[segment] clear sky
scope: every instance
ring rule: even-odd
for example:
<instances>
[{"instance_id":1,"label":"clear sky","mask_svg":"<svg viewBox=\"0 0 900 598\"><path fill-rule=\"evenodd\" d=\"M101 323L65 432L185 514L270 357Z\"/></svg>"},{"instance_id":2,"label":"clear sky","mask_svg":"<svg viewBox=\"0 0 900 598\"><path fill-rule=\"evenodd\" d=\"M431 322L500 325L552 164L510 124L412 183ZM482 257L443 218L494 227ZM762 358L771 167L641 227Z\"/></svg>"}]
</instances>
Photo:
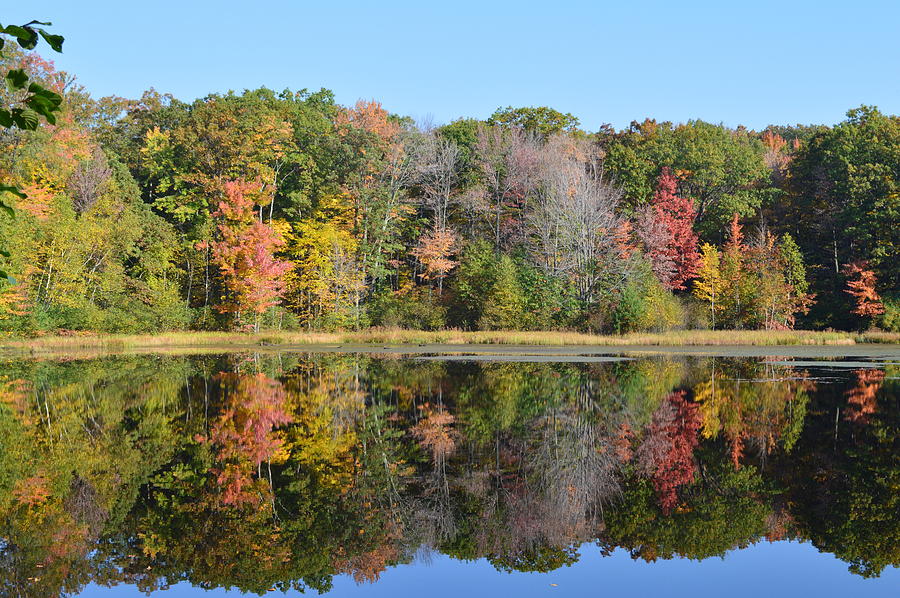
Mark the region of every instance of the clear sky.
<instances>
[{"instance_id":1,"label":"clear sky","mask_svg":"<svg viewBox=\"0 0 900 598\"><path fill-rule=\"evenodd\" d=\"M668 598L697 598L717 596L732 598L758 598L764 596L814 596L818 598L844 598L853 596L896 598L900 569L887 568L879 578L864 579L847 571L848 565L829 554L819 553L812 545L790 542L762 543L731 552L723 559L711 558L698 562L679 558L648 563L631 559L626 551L618 549L610 557L602 557L597 546L586 544L579 549L581 558L576 564L547 573L500 573L483 559L473 562L462 562L440 555L433 555L431 562L392 567L374 584L357 585L346 576L336 577L333 591L326 596L337 598L457 598L461 596L565 597L664 596ZM159 598L237 598L241 593L221 590L207 591L185 583L152 595ZM80 594L81 598L143 598L144 594L131 586L108 588L91 586ZM291 598L304 595L296 592L288 592ZM317 596L313 590L305 596Z\"/></svg>"},{"instance_id":2,"label":"clear sky","mask_svg":"<svg viewBox=\"0 0 900 598\"><path fill-rule=\"evenodd\" d=\"M694 118L759 128L768 124L833 123L842 120L847 109L864 103L877 105L885 112L900 113L900 0L630 0L600 1L548 0L542 2L478 0L358 1L193 0L109 1L45 0L3 8L3 24L37 19L54 21L53 31L66 36L65 54L56 57L57 66L73 73L96 96L114 94L134 98L151 86L187 101L210 93L264 86L276 89L332 89L341 104L375 98L391 111L440 124L462 116L487 117L499 106L547 105L576 115L588 131L608 122L618 127L648 117L676 122Z\"/></svg>"}]
</instances>

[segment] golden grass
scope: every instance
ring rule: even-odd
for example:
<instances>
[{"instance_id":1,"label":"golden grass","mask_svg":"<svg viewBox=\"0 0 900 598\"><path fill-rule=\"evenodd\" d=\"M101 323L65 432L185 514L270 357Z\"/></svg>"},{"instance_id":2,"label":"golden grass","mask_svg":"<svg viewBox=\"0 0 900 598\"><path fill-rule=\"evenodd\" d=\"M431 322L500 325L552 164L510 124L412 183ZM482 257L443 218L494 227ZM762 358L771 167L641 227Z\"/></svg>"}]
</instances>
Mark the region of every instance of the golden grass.
<instances>
[{"instance_id":1,"label":"golden grass","mask_svg":"<svg viewBox=\"0 0 900 598\"><path fill-rule=\"evenodd\" d=\"M623 335L599 335L561 331L421 331L398 329L369 329L355 332L287 332L273 331L258 333L200 332L180 332L149 335L105 335L95 334L0 339L0 351L5 353L30 354L85 350L107 352L138 350L146 351L189 348L224 349L329 345L380 345L463 344L573 346L722 346L847 345L862 343L900 343L900 333L870 332L863 333L806 331L677 331L662 333L638 333Z\"/></svg>"}]
</instances>

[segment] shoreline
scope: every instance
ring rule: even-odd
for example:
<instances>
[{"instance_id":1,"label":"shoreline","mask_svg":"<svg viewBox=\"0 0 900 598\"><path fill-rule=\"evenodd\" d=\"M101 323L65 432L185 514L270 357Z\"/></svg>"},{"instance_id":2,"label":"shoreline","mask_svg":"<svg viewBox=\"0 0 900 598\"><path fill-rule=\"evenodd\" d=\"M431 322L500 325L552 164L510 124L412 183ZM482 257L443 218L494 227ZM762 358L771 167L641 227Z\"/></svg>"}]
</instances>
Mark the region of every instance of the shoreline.
<instances>
[{"instance_id":1,"label":"shoreline","mask_svg":"<svg viewBox=\"0 0 900 598\"><path fill-rule=\"evenodd\" d=\"M257 333L189 332L131 335L93 334L0 339L0 356L37 356L62 353L185 352L222 352L256 350L276 350L346 352L460 352L545 352L549 349L561 348L580 353L605 353L627 351L652 351L656 348L676 348L777 347L867 347L900 345L900 333L874 332L861 333L812 331L678 331L666 333L635 333L624 335L595 335L583 333L550 331L521 332L509 331L425 331L390 329L372 329L356 332L283 332L273 331Z\"/></svg>"}]
</instances>

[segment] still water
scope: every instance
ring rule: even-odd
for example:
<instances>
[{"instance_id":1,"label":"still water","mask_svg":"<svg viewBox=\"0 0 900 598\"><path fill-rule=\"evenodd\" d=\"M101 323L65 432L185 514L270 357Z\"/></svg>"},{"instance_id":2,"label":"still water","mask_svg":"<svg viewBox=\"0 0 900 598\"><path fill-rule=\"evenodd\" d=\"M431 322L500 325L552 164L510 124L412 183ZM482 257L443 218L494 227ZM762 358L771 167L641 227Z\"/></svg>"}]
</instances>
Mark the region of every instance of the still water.
<instances>
[{"instance_id":1,"label":"still water","mask_svg":"<svg viewBox=\"0 0 900 598\"><path fill-rule=\"evenodd\" d=\"M273 352L0 361L0 596L231 596L280 592L336 596L582 595L757 596L761 594L899 596L900 583L900 361L890 352L844 359L772 356L627 355L580 358Z\"/></svg>"}]
</instances>

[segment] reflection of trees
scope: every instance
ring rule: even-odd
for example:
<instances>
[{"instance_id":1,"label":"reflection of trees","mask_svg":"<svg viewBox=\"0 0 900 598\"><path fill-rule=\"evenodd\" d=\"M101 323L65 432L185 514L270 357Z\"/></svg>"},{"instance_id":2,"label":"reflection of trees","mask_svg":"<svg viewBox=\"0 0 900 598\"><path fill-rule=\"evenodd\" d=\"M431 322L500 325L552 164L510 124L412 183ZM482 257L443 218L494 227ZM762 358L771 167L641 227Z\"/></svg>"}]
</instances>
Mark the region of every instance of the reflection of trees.
<instances>
[{"instance_id":1,"label":"reflection of trees","mask_svg":"<svg viewBox=\"0 0 900 598\"><path fill-rule=\"evenodd\" d=\"M693 452L698 443L698 431L700 427L700 420L696 404L685 400L685 391L677 391L669 395L656 411L637 452L638 466L650 475L659 500L660 506L664 514L669 514L678 503L677 489L694 481L696 470Z\"/></svg>"},{"instance_id":2,"label":"reflection of trees","mask_svg":"<svg viewBox=\"0 0 900 598\"><path fill-rule=\"evenodd\" d=\"M856 371L856 384L846 392L848 399L844 418L850 421L864 423L868 423L870 417L877 409L877 394L883 383L885 376L884 370L876 369L862 369Z\"/></svg>"},{"instance_id":3,"label":"reflection of trees","mask_svg":"<svg viewBox=\"0 0 900 598\"><path fill-rule=\"evenodd\" d=\"M754 451L761 463L779 446L789 451L800 434L812 383L794 369L743 361L727 360L709 360L707 376L693 387L694 399L698 402L702 421L702 435L706 438L723 438L728 444L734 466L739 468L748 446Z\"/></svg>"},{"instance_id":4,"label":"reflection of trees","mask_svg":"<svg viewBox=\"0 0 900 598\"><path fill-rule=\"evenodd\" d=\"M646 560L669 559L677 556L698 559L724 555L727 551L745 546L760 539L766 533L766 522L771 509L761 498L766 483L752 466L735 470L726 453L711 447L702 447L695 455L700 473L694 484L678 489L679 507L666 515L660 507L658 493L652 481L634 473L627 477L624 486L624 501L607 513L605 528L598 542L607 553L618 547L628 550L633 558Z\"/></svg>"},{"instance_id":5,"label":"reflection of trees","mask_svg":"<svg viewBox=\"0 0 900 598\"><path fill-rule=\"evenodd\" d=\"M900 471L897 456L900 452L900 406L898 399L897 366L888 366L888 372L872 373L878 370L857 371L849 385L822 385L806 421L804 430L790 459L780 463L778 474L793 505L792 512L799 536L810 540L820 550L830 552L849 563L851 571L867 576L876 576L887 566L900 566Z\"/></svg>"},{"instance_id":6,"label":"reflection of trees","mask_svg":"<svg viewBox=\"0 0 900 598\"><path fill-rule=\"evenodd\" d=\"M249 355L238 358L140 358L60 364L19 362L6 368L0 396L0 595L45 596L78 591L86 582L131 583L146 590L186 581L205 587L231 587L262 593L272 588L327 589L334 574L346 573L361 581L374 581L386 567L411 560L421 549L438 550L459 558L488 558L498 569L547 571L576 561L579 544L595 540L606 551L624 547L636 558L709 557L766 538L804 538L850 562L854 570L869 575L897 562L898 416L895 377L876 369L855 371L847 384L819 384L793 368L740 360L680 362L647 359L596 365L430 362L350 356L313 356L294 362L280 356Z\"/></svg>"},{"instance_id":7,"label":"reflection of trees","mask_svg":"<svg viewBox=\"0 0 900 598\"><path fill-rule=\"evenodd\" d=\"M172 434L167 406L176 402L187 369L181 360L171 360L162 366L138 359L121 359L112 364L107 360L80 362L5 362L1 370L6 380L0 381L0 508L0 595L45 597L67 592L74 593L91 580L102 583L118 574L105 564L90 559L106 528L119 523L124 512L130 507L141 483L170 457Z\"/></svg>"},{"instance_id":8,"label":"reflection of trees","mask_svg":"<svg viewBox=\"0 0 900 598\"><path fill-rule=\"evenodd\" d=\"M291 422L292 418L286 411L286 396L282 384L262 374L250 376L223 372L217 377L223 386L225 399L221 414L212 424L208 440L215 447L216 463L214 470L216 481L222 491L222 502L228 506L246 503L259 504L260 492L254 489L254 468L259 478L263 462L267 464L269 483L268 493L272 491L271 459L282 446L282 439L273 429Z\"/></svg>"}]
</instances>

